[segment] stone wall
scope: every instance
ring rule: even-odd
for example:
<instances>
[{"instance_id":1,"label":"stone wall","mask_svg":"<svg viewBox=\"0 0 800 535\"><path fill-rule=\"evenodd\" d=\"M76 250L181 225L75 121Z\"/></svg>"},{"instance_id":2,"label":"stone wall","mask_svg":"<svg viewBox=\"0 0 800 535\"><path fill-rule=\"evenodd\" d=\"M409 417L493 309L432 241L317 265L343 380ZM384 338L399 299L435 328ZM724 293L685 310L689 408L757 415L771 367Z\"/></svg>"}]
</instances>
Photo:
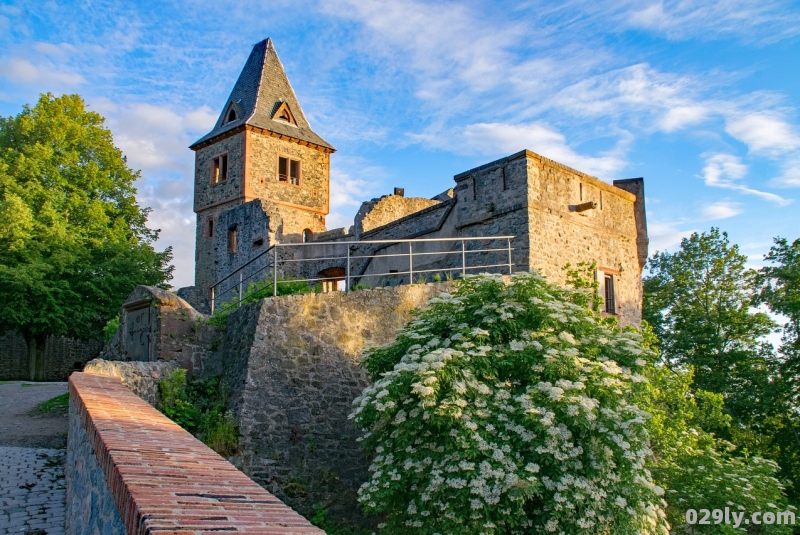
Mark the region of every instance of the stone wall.
<instances>
[{"instance_id":1,"label":"stone wall","mask_svg":"<svg viewBox=\"0 0 800 535\"><path fill-rule=\"evenodd\" d=\"M44 348L35 362L30 362L29 353L25 340L21 335L9 331L0 337L0 380L65 381L71 372L82 369L86 362L96 357L102 349L102 340L82 340L65 337L51 336L46 338Z\"/></svg>"},{"instance_id":2,"label":"stone wall","mask_svg":"<svg viewBox=\"0 0 800 535\"><path fill-rule=\"evenodd\" d=\"M317 503L329 508L333 517L346 519L357 516L356 491L366 476L367 459L356 443L358 433L347 417L352 408L351 403L368 383L366 374L359 366L361 352L365 347L387 343L393 340L397 331L411 319L411 310L424 305L428 298L446 289L448 284L415 285L381 289L278 297L245 306L229 315L223 349L225 370L224 381L230 393L231 406L240 424L239 454L232 459L234 463L257 482L302 512L311 512L310 505Z\"/></svg>"},{"instance_id":3,"label":"stone wall","mask_svg":"<svg viewBox=\"0 0 800 535\"><path fill-rule=\"evenodd\" d=\"M324 535L324 533L245 476L229 463L124 387L119 379L76 372L69 379L70 407L70 428L67 457L67 534L74 535L89 533L129 534L166 533L190 535L214 532L231 532L266 535L293 534Z\"/></svg>"},{"instance_id":4,"label":"stone wall","mask_svg":"<svg viewBox=\"0 0 800 535\"><path fill-rule=\"evenodd\" d=\"M325 231L325 217L329 211L329 175L330 157L329 153L291 140L287 140L254 130L247 130L247 170L247 199L262 198L280 205L279 213L283 219L281 234L284 242L301 241L301 233L305 228L315 232ZM281 156L297 160L301 163L300 185L295 185L278 180L278 158Z\"/></svg>"},{"instance_id":5,"label":"stone wall","mask_svg":"<svg viewBox=\"0 0 800 535\"><path fill-rule=\"evenodd\" d=\"M104 535L127 535L125 528L101 467L98 461L93 447L75 404L70 399L69 406L69 419L66 467L66 534L71 535L79 535L93 533L100 533Z\"/></svg>"},{"instance_id":6,"label":"stone wall","mask_svg":"<svg viewBox=\"0 0 800 535\"><path fill-rule=\"evenodd\" d=\"M177 362L131 362L109 361L101 359L94 359L85 365L83 372L88 374L119 378L125 387L152 406L156 407L160 400L158 384L161 380L170 376L178 367Z\"/></svg>"},{"instance_id":7,"label":"stone wall","mask_svg":"<svg viewBox=\"0 0 800 535\"><path fill-rule=\"evenodd\" d=\"M214 357L215 346L221 335L218 328L205 322L205 317L184 300L173 293L156 287L138 286L127 299L121 310L119 329L100 354L102 359L114 361L138 361L142 362L173 361L180 367L188 369L193 375L208 375L205 368L219 366Z\"/></svg>"},{"instance_id":8,"label":"stone wall","mask_svg":"<svg viewBox=\"0 0 800 535\"><path fill-rule=\"evenodd\" d=\"M354 226L355 235L359 236L375 228L382 226L429 207L440 203L441 201L433 199L408 197L397 195L387 195L363 203L355 217Z\"/></svg>"}]
</instances>

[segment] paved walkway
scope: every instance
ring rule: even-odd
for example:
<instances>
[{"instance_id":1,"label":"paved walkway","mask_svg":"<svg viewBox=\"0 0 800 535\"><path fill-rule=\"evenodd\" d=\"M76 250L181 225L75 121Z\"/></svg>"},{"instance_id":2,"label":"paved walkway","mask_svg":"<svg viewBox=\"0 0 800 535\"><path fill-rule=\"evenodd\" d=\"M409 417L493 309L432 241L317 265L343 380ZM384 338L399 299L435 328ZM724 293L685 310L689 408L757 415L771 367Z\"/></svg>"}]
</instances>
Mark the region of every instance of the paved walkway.
<instances>
[{"instance_id":1,"label":"paved walkway","mask_svg":"<svg viewBox=\"0 0 800 535\"><path fill-rule=\"evenodd\" d=\"M0 446L0 535L64 535L65 508L64 450L11 447Z\"/></svg>"}]
</instances>

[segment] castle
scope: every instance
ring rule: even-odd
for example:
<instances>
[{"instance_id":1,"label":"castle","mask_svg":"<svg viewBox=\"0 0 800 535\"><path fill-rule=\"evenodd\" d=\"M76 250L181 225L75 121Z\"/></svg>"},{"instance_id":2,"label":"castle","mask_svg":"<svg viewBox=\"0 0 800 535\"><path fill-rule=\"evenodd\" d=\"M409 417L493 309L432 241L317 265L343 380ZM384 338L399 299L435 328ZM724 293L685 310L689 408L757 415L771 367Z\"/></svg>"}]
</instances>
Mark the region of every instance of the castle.
<instances>
[{"instance_id":1,"label":"castle","mask_svg":"<svg viewBox=\"0 0 800 535\"><path fill-rule=\"evenodd\" d=\"M595 262L606 313L617 315L622 323L638 323L641 317L641 272L646 260L648 243L642 179L616 180L613 185L526 150L458 174L453 187L431 199L404 197L402 191L363 203L350 229L326 230L325 217L329 212L331 145L311 129L270 39L255 44L213 129L190 147L195 153L194 211L197 215L195 285L204 296L210 296L212 286L267 250L270 245L303 242L353 242L381 240L513 236L510 263L515 271L536 268L553 282L564 283L566 263ZM335 262L307 264L295 272L312 279L326 273L334 280L342 278L344 268ZM393 270L391 264L368 261L359 264L357 277ZM432 254L425 267L449 267L446 256ZM392 245L370 246L369 252L392 251ZM313 260L314 252L307 248L299 257ZM316 257L324 256L329 249L319 248Z\"/></svg>"}]
</instances>

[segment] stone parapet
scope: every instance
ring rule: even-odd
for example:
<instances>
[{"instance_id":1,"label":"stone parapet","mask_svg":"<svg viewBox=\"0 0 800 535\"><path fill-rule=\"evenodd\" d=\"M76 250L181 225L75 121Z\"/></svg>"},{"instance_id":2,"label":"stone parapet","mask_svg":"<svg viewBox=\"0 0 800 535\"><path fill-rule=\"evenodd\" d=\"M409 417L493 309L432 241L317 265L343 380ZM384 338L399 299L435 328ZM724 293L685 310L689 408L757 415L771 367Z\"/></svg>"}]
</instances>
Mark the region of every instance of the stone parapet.
<instances>
[{"instance_id":1,"label":"stone parapet","mask_svg":"<svg viewBox=\"0 0 800 535\"><path fill-rule=\"evenodd\" d=\"M324 534L274 496L260 487L225 460L131 392L116 378L76 373L69 380L70 404L70 428L67 479L67 533L104 533L137 535L149 533L180 534L199 534L219 531L268 535L303 534Z\"/></svg>"}]
</instances>

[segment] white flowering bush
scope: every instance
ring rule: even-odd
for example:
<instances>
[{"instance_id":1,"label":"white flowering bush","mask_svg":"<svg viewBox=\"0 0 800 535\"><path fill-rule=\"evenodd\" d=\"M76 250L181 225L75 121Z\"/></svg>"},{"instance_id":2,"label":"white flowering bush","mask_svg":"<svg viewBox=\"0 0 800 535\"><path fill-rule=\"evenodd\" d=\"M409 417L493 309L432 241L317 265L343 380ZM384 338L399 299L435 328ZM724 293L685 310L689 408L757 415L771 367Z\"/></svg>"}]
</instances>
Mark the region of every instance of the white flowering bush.
<instances>
[{"instance_id":1,"label":"white flowering bush","mask_svg":"<svg viewBox=\"0 0 800 535\"><path fill-rule=\"evenodd\" d=\"M590 299L585 291L563 289L546 283L536 272L515 274L508 285L498 276L483 274L455 282L453 294L441 294L403 330L392 344L367 351L363 362L375 382L355 402L352 417L365 432L363 444L374 456L369 479L359 490L359 499L368 514L383 514L382 533L458 534L571 533L637 534L668 533L661 488L655 485L645 465L649 454L646 413L632 402L634 389L646 380L640 372L653 356L636 333L620 331L603 322L586 306Z\"/></svg>"}]
</instances>

